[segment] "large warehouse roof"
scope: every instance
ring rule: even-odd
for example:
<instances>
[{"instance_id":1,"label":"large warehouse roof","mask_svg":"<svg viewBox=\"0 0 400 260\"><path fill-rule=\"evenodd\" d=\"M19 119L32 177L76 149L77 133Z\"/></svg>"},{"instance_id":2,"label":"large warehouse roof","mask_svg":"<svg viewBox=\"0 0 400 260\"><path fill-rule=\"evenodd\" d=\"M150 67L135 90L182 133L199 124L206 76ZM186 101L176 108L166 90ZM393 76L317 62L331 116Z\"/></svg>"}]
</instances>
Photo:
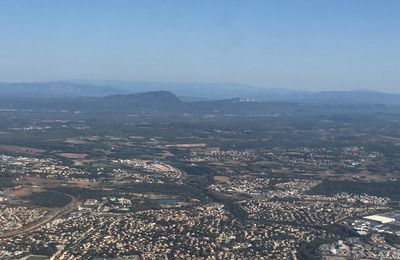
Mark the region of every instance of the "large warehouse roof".
<instances>
[{"instance_id":1,"label":"large warehouse roof","mask_svg":"<svg viewBox=\"0 0 400 260\"><path fill-rule=\"evenodd\" d=\"M369 216L366 216L362 218L373 221L379 222L383 224L394 222L395 222L395 219L393 218L386 217L378 215L373 215Z\"/></svg>"}]
</instances>

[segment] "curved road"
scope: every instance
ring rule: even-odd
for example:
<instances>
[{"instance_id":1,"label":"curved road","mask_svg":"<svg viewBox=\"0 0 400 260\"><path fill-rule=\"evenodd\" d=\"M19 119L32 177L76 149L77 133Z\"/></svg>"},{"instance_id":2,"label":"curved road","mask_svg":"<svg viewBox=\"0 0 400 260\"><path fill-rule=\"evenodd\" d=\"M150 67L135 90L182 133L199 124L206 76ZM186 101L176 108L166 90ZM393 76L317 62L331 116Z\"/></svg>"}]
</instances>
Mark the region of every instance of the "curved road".
<instances>
[{"instance_id":1,"label":"curved road","mask_svg":"<svg viewBox=\"0 0 400 260\"><path fill-rule=\"evenodd\" d=\"M72 200L69 204L64 207L59 209L52 212L47 216L25 226L20 229L10 231L0 234L0 238L5 238L14 236L19 235L28 234L33 232L42 226L54 220L55 219L67 214L71 212L77 208L79 204L77 199L69 194L64 194L72 198Z\"/></svg>"}]
</instances>

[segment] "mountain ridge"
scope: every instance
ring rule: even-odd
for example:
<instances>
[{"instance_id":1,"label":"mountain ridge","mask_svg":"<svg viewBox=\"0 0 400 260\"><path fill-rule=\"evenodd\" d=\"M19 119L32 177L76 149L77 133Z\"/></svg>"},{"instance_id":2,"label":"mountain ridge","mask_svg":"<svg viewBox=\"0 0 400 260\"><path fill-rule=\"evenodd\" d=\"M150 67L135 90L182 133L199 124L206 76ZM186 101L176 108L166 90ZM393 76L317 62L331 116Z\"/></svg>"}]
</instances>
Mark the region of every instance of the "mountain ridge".
<instances>
[{"instance_id":1,"label":"mountain ridge","mask_svg":"<svg viewBox=\"0 0 400 260\"><path fill-rule=\"evenodd\" d=\"M171 92L185 100L194 102L201 101L212 101L239 98L244 98L253 99L259 101L274 101L306 103L351 104L375 104L400 105L400 94L382 92L367 90L352 90L346 91L336 90L312 92L314 91L282 89L270 89L240 84L220 84L198 83L178 83L148 82L138 81L132 82L116 81L95 82L87 81L62 81L58 82L40 82L0 83L0 96L8 97L102 97L120 95L127 95L137 93L164 91Z\"/></svg>"}]
</instances>

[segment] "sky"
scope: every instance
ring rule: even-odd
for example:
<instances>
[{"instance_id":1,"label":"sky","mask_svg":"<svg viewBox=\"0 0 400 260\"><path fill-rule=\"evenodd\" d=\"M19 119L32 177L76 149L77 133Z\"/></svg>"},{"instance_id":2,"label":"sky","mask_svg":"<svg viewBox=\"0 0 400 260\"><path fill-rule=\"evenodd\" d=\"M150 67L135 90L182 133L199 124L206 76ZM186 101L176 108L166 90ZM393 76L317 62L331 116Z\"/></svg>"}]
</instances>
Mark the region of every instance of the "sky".
<instances>
[{"instance_id":1,"label":"sky","mask_svg":"<svg viewBox=\"0 0 400 260\"><path fill-rule=\"evenodd\" d=\"M400 1L396 0L228 0L60 0L0 0L0 81L48 81L78 79L100 79L186 82L241 83L273 88L307 89L311 90L354 89L367 89L400 93Z\"/></svg>"}]
</instances>

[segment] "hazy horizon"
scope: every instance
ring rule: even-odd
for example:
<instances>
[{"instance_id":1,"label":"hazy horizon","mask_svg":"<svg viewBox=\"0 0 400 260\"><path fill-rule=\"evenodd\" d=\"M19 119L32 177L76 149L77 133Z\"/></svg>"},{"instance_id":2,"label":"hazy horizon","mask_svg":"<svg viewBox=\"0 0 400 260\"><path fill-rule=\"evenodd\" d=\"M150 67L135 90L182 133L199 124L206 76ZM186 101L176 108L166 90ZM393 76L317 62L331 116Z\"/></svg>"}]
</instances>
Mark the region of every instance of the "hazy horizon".
<instances>
[{"instance_id":1,"label":"hazy horizon","mask_svg":"<svg viewBox=\"0 0 400 260\"><path fill-rule=\"evenodd\" d=\"M232 86L249 87L257 89L261 89L274 91L275 90L299 92L337 92L335 91L342 92L348 92L367 91L400 95L400 89L386 90L373 89L361 88L340 88L318 89L297 88L283 87L279 87L255 85L246 83L230 82L189 82L167 81L137 80L104 79L62 79L58 80L50 80L46 81L42 80L34 81L35 80L15 81L0 81L0 84L4 83L7 84L18 84L22 83L29 84L37 84L44 83L42 84L57 83L72 83L82 85L105 87L114 87L118 89L118 86L110 85L114 82L118 82L124 84L134 83L138 83L142 82L146 84L158 84L162 85L167 84L175 84L178 86L186 85L221 86ZM155 90L149 89L150 92ZM98 84L93 84L94 81ZM158 89L163 91L163 88Z\"/></svg>"},{"instance_id":2,"label":"hazy horizon","mask_svg":"<svg viewBox=\"0 0 400 260\"><path fill-rule=\"evenodd\" d=\"M76 1L43 1L0 1L0 82L42 82L78 79L137 81L220 84L245 84L264 88L319 91L336 90L358 90L362 89L393 93L400 92L400 50L399 18L397 12L400 6L398 1L306 1L245 1L97 1L93 4Z\"/></svg>"}]
</instances>

